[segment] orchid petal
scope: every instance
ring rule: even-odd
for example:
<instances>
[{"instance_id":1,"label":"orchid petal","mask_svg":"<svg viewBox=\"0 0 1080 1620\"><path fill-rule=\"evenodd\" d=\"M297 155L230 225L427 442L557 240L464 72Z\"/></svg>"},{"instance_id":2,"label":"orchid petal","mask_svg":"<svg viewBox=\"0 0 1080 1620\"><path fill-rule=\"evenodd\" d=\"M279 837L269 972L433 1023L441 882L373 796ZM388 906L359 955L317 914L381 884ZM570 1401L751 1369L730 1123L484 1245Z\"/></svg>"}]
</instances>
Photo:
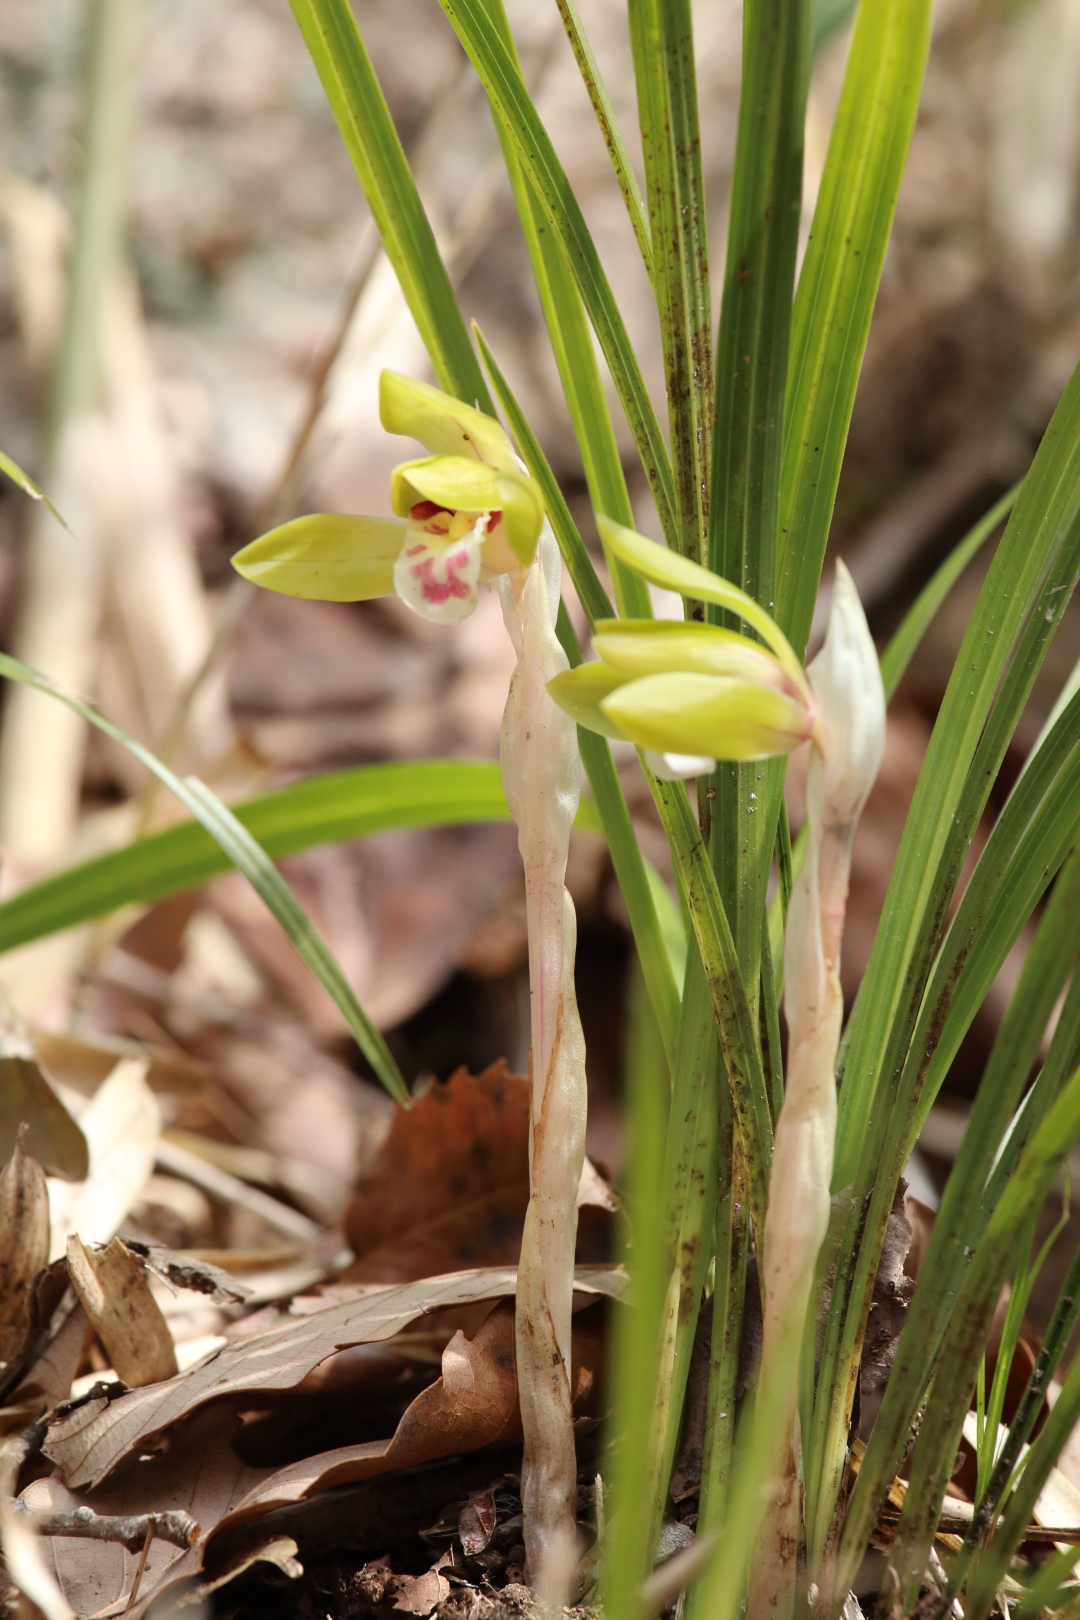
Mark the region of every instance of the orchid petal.
<instances>
[{"instance_id":1,"label":"orchid petal","mask_svg":"<svg viewBox=\"0 0 1080 1620\"><path fill-rule=\"evenodd\" d=\"M403 601L421 616L435 623L455 624L467 617L476 606L481 565L481 536L475 528L451 543L439 536L430 535L417 525L410 524L404 545L393 569L394 588Z\"/></svg>"},{"instance_id":2,"label":"orchid petal","mask_svg":"<svg viewBox=\"0 0 1080 1620\"><path fill-rule=\"evenodd\" d=\"M538 487L528 475L513 471L501 471L463 456L439 455L398 464L391 476L391 509L405 518L418 503L427 501L451 511L500 513L511 552L523 568L532 560L543 521L545 507Z\"/></svg>"},{"instance_id":3,"label":"orchid petal","mask_svg":"<svg viewBox=\"0 0 1080 1620\"><path fill-rule=\"evenodd\" d=\"M726 677L674 672L648 676L621 686L602 699L601 709L635 744L664 753L708 754L717 759L752 760L787 753L810 735L813 716L807 707L771 687Z\"/></svg>"},{"instance_id":4,"label":"orchid petal","mask_svg":"<svg viewBox=\"0 0 1080 1620\"><path fill-rule=\"evenodd\" d=\"M626 734L600 705L611 693L627 683L629 678L601 662L591 662L579 665L553 678L547 685L551 697L577 724L615 740L628 740Z\"/></svg>"},{"instance_id":5,"label":"orchid petal","mask_svg":"<svg viewBox=\"0 0 1080 1620\"><path fill-rule=\"evenodd\" d=\"M293 520L260 536L231 558L233 567L246 578L263 587L299 598L335 601L355 601L394 594L394 565L405 539L407 526L403 521L338 514L316 514Z\"/></svg>"},{"instance_id":6,"label":"orchid petal","mask_svg":"<svg viewBox=\"0 0 1080 1620\"><path fill-rule=\"evenodd\" d=\"M508 437L498 422L476 409L429 385L385 369L380 378L380 414L383 427L389 432L414 437L432 453L468 457L502 470L513 470L518 464Z\"/></svg>"}]
</instances>

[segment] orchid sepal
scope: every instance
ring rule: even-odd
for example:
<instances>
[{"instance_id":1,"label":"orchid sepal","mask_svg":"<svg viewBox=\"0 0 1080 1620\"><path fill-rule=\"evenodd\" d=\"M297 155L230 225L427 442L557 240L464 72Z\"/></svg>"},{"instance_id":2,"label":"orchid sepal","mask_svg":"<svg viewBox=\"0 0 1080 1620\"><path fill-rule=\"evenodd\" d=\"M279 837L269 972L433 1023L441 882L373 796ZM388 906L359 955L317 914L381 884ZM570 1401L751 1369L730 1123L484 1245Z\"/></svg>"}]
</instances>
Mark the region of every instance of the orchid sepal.
<instances>
[{"instance_id":1,"label":"orchid sepal","mask_svg":"<svg viewBox=\"0 0 1080 1620\"><path fill-rule=\"evenodd\" d=\"M415 438L433 454L469 457L504 471L516 470L517 460L509 439L499 423L479 410L429 385L390 370L383 370L380 380L380 417L383 427L389 432Z\"/></svg>"},{"instance_id":2,"label":"orchid sepal","mask_svg":"<svg viewBox=\"0 0 1080 1620\"><path fill-rule=\"evenodd\" d=\"M595 650L606 663L632 677L679 671L735 677L769 685L797 699L803 697L805 685L796 686L778 659L759 643L735 631L692 620L608 619L596 621L593 636Z\"/></svg>"},{"instance_id":3,"label":"orchid sepal","mask_svg":"<svg viewBox=\"0 0 1080 1620\"><path fill-rule=\"evenodd\" d=\"M602 662L588 662L565 671L548 682L547 690L557 705L580 726L617 741L630 740L613 719L605 713L602 703L611 693L628 682L629 678Z\"/></svg>"},{"instance_id":4,"label":"orchid sepal","mask_svg":"<svg viewBox=\"0 0 1080 1620\"><path fill-rule=\"evenodd\" d=\"M335 601L360 601L394 593L394 567L405 541L407 524L399 520L340 514L315 514L295 519L263 534L232 557L232 566L244 577L261 587L298 598Z\"/></svg>"}]
</instances>

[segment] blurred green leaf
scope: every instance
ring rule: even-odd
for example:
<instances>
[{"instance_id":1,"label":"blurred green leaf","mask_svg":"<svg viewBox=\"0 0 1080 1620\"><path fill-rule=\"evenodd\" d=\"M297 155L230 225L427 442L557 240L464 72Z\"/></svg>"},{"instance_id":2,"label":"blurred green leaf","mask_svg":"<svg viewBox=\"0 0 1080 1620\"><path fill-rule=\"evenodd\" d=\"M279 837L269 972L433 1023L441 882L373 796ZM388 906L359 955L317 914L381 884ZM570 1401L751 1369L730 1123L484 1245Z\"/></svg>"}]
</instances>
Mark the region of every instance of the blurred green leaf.
<instances>
[{"instance_id":1,"label":"blurred green leaf","mask_svg":"<svg viewBox=\"0 0 1080 1620\"><path fill-rule=\"evenodd\" d=\"M42 490L16 462L0 450L0 470L33 500L43 503L61 526L71 535L72 531L64 518Z\"/></svg>"},{"instance_id":2,"label":"blurred green leaf","mask_svg":"<svg viewBox=\"0 0 1080 1620\"><path fill-rule=\"evenodd\" d=\"M402 1105L409 1106L409 1091L387 1046L361 1006L330 951L264 851L244 825L197 778L180 779L152 753L88 705L55 687L48 678L7 655L0 654L0 674L55 698L125 748L182 801L220 847L232 865L243 873L283 928L296 950L335 1001L356 1041L386 1089Z\"/></svg>"}]
</instances>

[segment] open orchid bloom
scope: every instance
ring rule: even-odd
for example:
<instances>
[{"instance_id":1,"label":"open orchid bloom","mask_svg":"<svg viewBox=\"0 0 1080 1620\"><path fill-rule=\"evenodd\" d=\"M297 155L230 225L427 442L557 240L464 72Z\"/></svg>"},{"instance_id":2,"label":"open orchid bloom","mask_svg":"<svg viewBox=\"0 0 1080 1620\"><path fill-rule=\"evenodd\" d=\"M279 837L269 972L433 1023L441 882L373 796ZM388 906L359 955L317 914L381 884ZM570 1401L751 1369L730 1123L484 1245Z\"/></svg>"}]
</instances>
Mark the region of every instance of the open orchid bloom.
<instances>
[{"instance_id":1,"label":"open orchid bloom","mask_svg":"<svg viewBox=\"0 0 1080 1620\"><path fill-rule=\"evenodd\" d=\"M595 625L594 644L600 659L568 671L550 683L551 696L580 724L612 738L628 740L644 748L649 766L658 775L673 778L704 774L720 759L747 761L787 753L814 733L818 707L807 678L785 637L766 612L747 595L708 570L602 517L599 524L610 551L642 577L696 600L714 603L740 616L762 639L697 621L603 620Z\"/></svg>"},{"instance_id":2,"label":"open orchid bloom","mask_svg":"<svg viewBox=\"0 0 1080 1620\"><path fill-rule=\"evenodd\" d=\"M293 520L261 536L232 558L238 572L259 585L288 595L321 600L352 601L396 594L420 615L437 623L457 623L475 609L480 583L491 583L501 575L520 575L530 565L544 520L544 505L537 485L520 467L507 435L494 419L430 386L385 370L380 383L380 415L386 430L418 439L432 454L400 464L392 473L390 499L394 519L322 513Z\"/></svg>"}]
</instances>

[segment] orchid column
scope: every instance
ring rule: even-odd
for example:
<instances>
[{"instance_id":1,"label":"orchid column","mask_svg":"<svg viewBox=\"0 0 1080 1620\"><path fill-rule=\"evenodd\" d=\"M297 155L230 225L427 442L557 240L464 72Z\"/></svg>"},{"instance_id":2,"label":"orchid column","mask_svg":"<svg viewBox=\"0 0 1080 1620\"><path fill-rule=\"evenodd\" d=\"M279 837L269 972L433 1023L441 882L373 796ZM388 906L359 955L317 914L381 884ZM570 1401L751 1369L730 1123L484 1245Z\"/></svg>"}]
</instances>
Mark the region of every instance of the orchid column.
<instances>
[{"instance_id":1,"label":"orchid column","mask_svg":"<svg viewBox=\"0 0 1080 1620\"><path fill-rule=\"evenodd\" d=\"M419 439L433 454L398 465L391 478L392 519L326 514L297 519L259 538L232 559L241 575L290 596L354 602L395 593L415 611L435 623L455 624L474 610L480 585L499 583L506 623L518 656L502 725L501 760L506 796L517 825L526 881L531 1003L531 1195L524 1228L517 1291L517 1368L525 1446L523 1477L524 1536L532 1582L553 1605L564 1602L575 1557L576 1461L570 1386L570 1327L579 1184L583 1161L586 1102L584 1047L574 988L576 917L564 884L570 831L579 801L579 767L575 725L550 698L546 685L568 669L554 630L562 567L538 487L522 468L497 421L425 384L384 371L379 407L384 428Z\"/></svg>"}]
</instances>

